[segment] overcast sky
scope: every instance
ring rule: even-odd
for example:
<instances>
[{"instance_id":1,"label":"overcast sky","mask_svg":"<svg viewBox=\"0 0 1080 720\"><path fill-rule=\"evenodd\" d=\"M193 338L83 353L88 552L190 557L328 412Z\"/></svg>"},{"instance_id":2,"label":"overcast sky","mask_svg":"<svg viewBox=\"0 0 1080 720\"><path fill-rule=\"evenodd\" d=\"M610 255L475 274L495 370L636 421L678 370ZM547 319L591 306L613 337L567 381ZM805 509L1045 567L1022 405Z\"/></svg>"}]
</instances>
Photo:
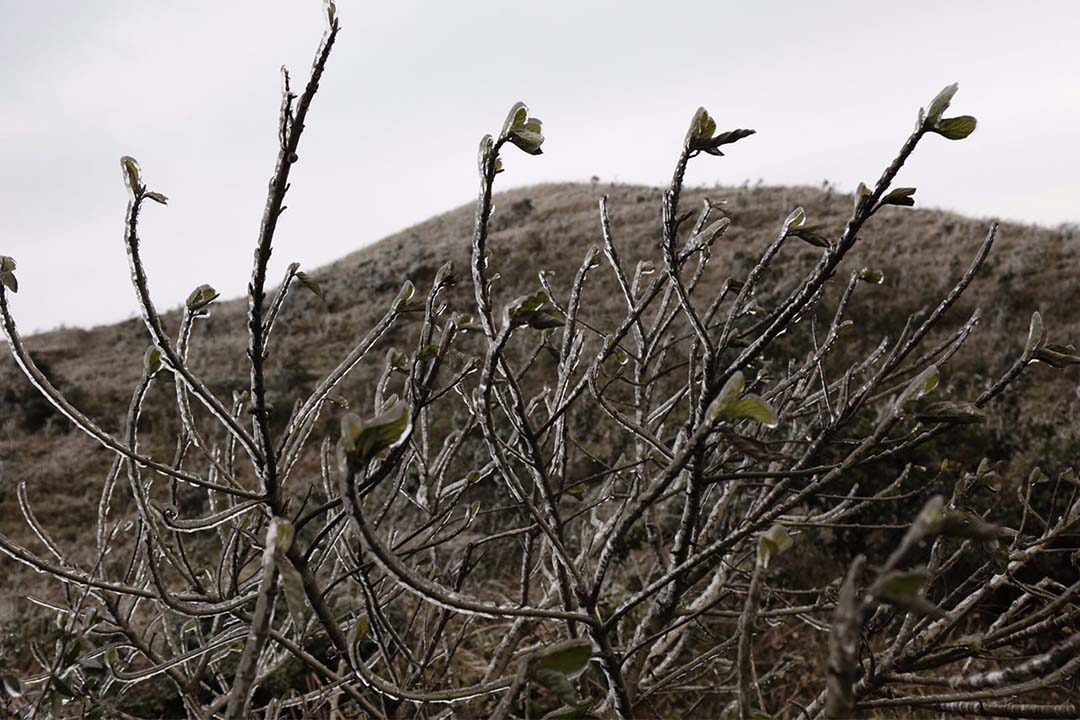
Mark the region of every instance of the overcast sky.
<instances>
[{"instance_id":1,"label":"overcast sky","mask_svg":"<svg viewBox=\"0 0 1080 720\"><path fill-rule=\"evenodd\" d=\"M690 170L692 183L834 183L844 190L875 179L911 129L917 112L944 84L960 82L953 111L978 117L978 131L963 143L930 136L900 179L917 188L919 205L1046 224L1080 221L1080 65L1074 37L1080 22L1080 2L790 2L523 0L376 3L338 0L343 29L308 123L273 259L274 279L295 259L310 269L475 197L476 142L499 127L511 102L524 99L544 122L545 154L537 159L509 152L500 188L551 180L589 180L664 184L695 107L706 106L722 128L749 127L759 131L721 158L702 158ZM176 306L196 284L210 283L229 297L243 293L275 151L280 64L303 83L325 21L319 0L33 2L0 0L0 253L17 258L21 287L12 305L24 331L117 321L136 312L121 235L126 196L118 160L125 153L138 158L148 184L171 197L169 208L149 207L141 232L155 299L161 308Z\"/></svg>"}]
</instances>

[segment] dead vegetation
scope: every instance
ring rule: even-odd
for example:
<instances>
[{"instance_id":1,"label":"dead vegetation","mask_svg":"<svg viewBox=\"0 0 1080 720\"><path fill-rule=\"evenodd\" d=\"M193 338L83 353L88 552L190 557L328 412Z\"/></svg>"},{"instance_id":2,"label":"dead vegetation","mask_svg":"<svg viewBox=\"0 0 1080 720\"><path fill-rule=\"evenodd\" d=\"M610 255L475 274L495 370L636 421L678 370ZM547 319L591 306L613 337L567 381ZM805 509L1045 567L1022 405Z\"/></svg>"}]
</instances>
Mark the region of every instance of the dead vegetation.
<instances>
[{"instance_id":1,"label":"dead vegetation","mask_svg":"<svg viewBox=\"0 0 1080 720\"><path fill-rule=\"evenodd\" d=\"M121 162L131 193L125 232L142 318L114 326L20 338L13 318L16 266L6 257L0 306L11 352L0 369L1 548L16 591L6 593L5 708L14 713L304 717L850 717L857 713L1076 717L1076 527L1080 522L1074 471L1074 363L1076 281L1068 270L1076 233L1006 226L906 208L912 193L892 182L916 146L967 136L974 120L943 117L956 86L935 97L881 180L852 197L814 188L682 188L684 168L751 133L719 132L704 109L695 113L669 189L552 185L492 195L503 154L541 151L541 124L519 103L498 133L480 143L478 204L434 219L308 276L291 264L277 290L267 291L270 251L301 132L339 26L333 13L309 83L283 95L280 142L247 302L219 303L212 288L197 288L181 310L159 316L139 259L139 216L164 204L129 157Z\"/></svg>"}]
</instances>

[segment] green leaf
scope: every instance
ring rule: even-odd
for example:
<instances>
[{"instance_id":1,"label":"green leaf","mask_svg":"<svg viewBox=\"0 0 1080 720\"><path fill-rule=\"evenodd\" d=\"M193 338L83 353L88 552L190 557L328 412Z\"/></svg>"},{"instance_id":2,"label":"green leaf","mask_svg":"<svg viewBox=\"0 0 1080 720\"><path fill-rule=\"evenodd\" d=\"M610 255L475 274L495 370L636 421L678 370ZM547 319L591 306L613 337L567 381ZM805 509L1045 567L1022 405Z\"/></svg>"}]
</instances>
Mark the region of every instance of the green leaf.
<instances>
[{"instance_id":1,"label":"green leaf","mask_svg":"<svg viewBox=\"0 0 1080 720\"><path fill-rule=\"evenodd\" d=\"M408 356L395 348L390 348L387 350L385 362L388 368L397 369L403 369L407 364L408 360Z\"/></svg>"},{"instance_id":2,"label":"green leaf","mask_svg":"<svg viewBox=\"0 0 1080 720\"><path fill-rule=\"evenodd\" d=\"M273 560L278 572L290 614L298 632L303 630L307 610L307 605L302 576L288 558L288 552L295 538L295 528L289 520L275 516L271 521L266 538L267 547L272 551Z\"/></svg>"},{"instance_id":3,"label":"green leaf","mask_svg":"<svg viewBox=\"0 0 1080 720\"><path fill-rule=\"evenodd\" d=\"M388 404L387 409L373 418L364 420L353 414L346 414L341 421L341 431L343 447L347 456L365 466L379 453L393 448L405 441L412 426L408 403L393 396Z\"/></svg>"},{"instance_id":4,"label":"green leaf","mask_svg":"<svg viewBox=\"0 0 1080 720\"><path fill-rule=\"evenodd\" d=\"M950 401L943 401L929 404L915 412L915 418L921 422L928 423L975 424L986 422L986 414L983 410L968 402Z\"/></svg>"},{"instance_id":5,"label":"green leaf","mask_svg":"<svg viewBox=\"0 0 1080 720\"><path fill-rule=\"evenodd\" d=\"M349 633L349 644L353 647L367 636L370 630L370 623L366 616L355 621Z\"/></svg>"},{"instance_id":6,"label":"green leaf","mask_svg":"<svg viewBox=\"0 0 1080 720\"><path fill-rule=\"evenodd\" d=\"M592 654L592 645L590 640L580 639L561 644L553 650L541 654L535 661L534 668L551 670L567 676L574 676L585 669Z\"/></svg>"},{"instance_id":7,"label":"green leaf","mask_svg":"<svg viewBox=\"0 0 1080 720\"><path fill-rule=\"evenodd\" d=\"M441 346L437 344L430 344L425 346L418 351L415 359L423 361L434 359L437 356Z\"/></svg>"},{"instance_id":8,"label":"green leaf","mask_svg":"<svg viewBox=\"0 0 1080 720\"><path fill-rule=\"evenodd\" d=\"M737 129L716 134L716 123L703 107L698 109L693 117L684 142L685 149L695 151L702 151L717 156L723 155L719 148L724 145L731 144L756 133L750 129Z\"/></svg>"},{"instance_id":9,"label":"green leaf","mask_svg":"<svg viewBox=\"0 0 1080 720\"><path fill-rule=\"evenodd\" d=\"M544 141L541 119L529 116L528 106L521 102L517 102L511 109L503 126L502 137L510 142L526 153L533 155L539 155L543 153L541 147Z\"/></svg>"},{"instance_id":10,"label":"green leaf","mask_svg":"<svg viewBox=\"0 0 1080 720\"><path fill-rule=\"evenodd\" d=\"M574 705L579 702L570 679L581 673L587 666L592 653L592 641L582 638L562 642L526 657L525 671L527 676L554 693L566 705Z\"/></svg>"},{"instance_id":11,"label":"green leaf","mask_svg":"<svg viewBox=\"0 0 1080 720\"><path fill-rule=\"evenodd\" d=\"M685 139L685 147L692 150L701 149L708 141L712 139L716 129L716 123L710 116L704 107L699 107L693 117Z\"/></svg>"},{"instance_id":12,"label":"green leaf","mask_svg":"<svg viewBox=\"0 0 1080 720\"><path fill-rule=\"evenodd\" d=\"M711 151L720 146L728 144L732 144L751 135L756 134L756 130L750 129L742 129L740 128L718 134L714 136L707 151ZM721 155L719 152L713 154Z\"/></svg>"},{"instance_id":13,"label":"green leaf","mask_svg":"<svg viewBox=\"0 0 1080 720\"><path fill-rule=\"evenodd\" d=\"M148 376L152 376L158 373L163 368L162 354L161 350L156 346L150 346L147 350L144 356L144 366Z\"/></svg>"},{"instance_id":14,"label":"green leaf","mask_svg":"<svg viewBox=\"0 0 1080 720\"><path fill-rule=\"evenodd\" d=\"M136 160L128 155L121 158L121 165L125 183L134 196L142 192L144 188L141 183L141 171Z\"/></svg>"},{"instance_id":15,"label":"green leaf","mask_svg":"<svg viewBox=\"0 0 1080 720\"><path fill-rule=\"evenodd\" d=\"M163 205L167 205L169 199L165 195L159 192L153 191L144 193L144 197Z\"/></svg>"},{"instance_id":16,"label":"green leaf","mask_svg":"<svg viewBox=\"0 0 1080 720\"><path fill-rule=\"evenodd\" d=\"M893 571L886 575L880 588L879 598L883 601L905 610L919 615L940 618L949 618L948 614L924 597L921 592L929 580L929 575L924 568L909 572Z\"/></svg>"},{"instance_id":17,"label":"green leaf","mask_svg":"<svg viewBox=\"0 0 1080 720\"><path fill-rule=\"evenodd\" d=\"M734 402L724 414L732 418L743 419L750 419L760 423L770 428L778 426L778 419L774 409L768 402L756 395L750 394Z\"/></svg>"},{"instance_id":18,"label":"green leaf","mask_svg":"<svg viewBox=\"0 0 1080 720\"><path fill-rule=\"evenodd\" d=\"M936 125L950 105L951 101L958 89L957 82L947 86L940 91L931 102L928 108L925 117L925 121L932 127Z\"/></svg>"},{"instance_id":19,"label":"green leaf","mask_svg":"<svg viewBox=\"0 0 1080 720\"><path fill-rule=\"evenodd\" d=\"M565 322L560 313L555 309L548 296L544 291L538 291L532 294L519 297L512 301L506 308L505 319L511 327L529 326L535 329L544 330L563 326Z\"/></svg>"},{"instance_id":20,"label":"green leaf","mask_svg":"<svg viewBox=\"0 0 1080 720\"><path fill-rule=\"evenodd\" d=\"M220 296L219 294L211 285L204 284L197 287L188 297L186 302L186 306L189 311L193 313L203 309Z\"/></svg>"},{"instance_id":21,"label":"green leaf","mask_svg":"<svg viewBox=\"0 0 1080 720\"><path fill-rule=\"evenodd\" d=\"M8 288L14 293L18 293L18 283L14 273L16 269L16 263L14 259L8 256L0 256L0 285Z\"/></svg>"},{"instance_id":22,"label":"green leaf","mask_svg":"<svg viewBox=\"0 0 1080 720\"><path fill-rule=\"evenodd\" d=\"M1027 481L1029 485L1045 484L1051 481L1050 477L1040 468L1042 467L1035 466L1029 474Z\"/></svg>"},{"instance_id":23,"label":"green leaf","mask_svg":"<svg viewBox=\"0 0 1080 720\"><path fill-rule=\"evenodd\" d=\"M336 20L336 3L332 0L328 0L325 4L325 6L328 24L332 29L335 24Z\"/></svg>"},{"instance_id":24,"label":"green leaf","mask_svg":"<svg viewBox=\"0 0 1080 720\"><path fill-rule=\"evenodd\" d=\"M768 403L758 396L751 394L744 397L739 397L745 387L745 378L741 371L736 371L727 381L709 407L706 412L708 417L715 420L720 418L735 419L751 419L770 427L776 427L778 420L775 411Z\"/></svg>"},{"instance_id":25,"label":"green leaf","mask_svg":"<svg viewBox=\"0 0 1080 720\"><path fill-rule=\"evenodd\" d=\"M0 284L6 287L14 293L18 293L18 280L12 272L0 272Z\"/></svg>"},{"instance_id":26,"label":"green leaf","mask_svg":"<svg viewBox=\"0 0 1080 720\"><path fill-rule=\"evenodd\" d=\"M804 224L806 217L806 213L802 207L798 207L792 211L783 223L783 230L785 235L789 234L791 231L800 227Z\"/></svg>"},{"instance_id":27,"label":"green leaf","mask_svg":"<svg viewBox=\"0 0 1080 720\"><path fill-rule=\"evenodd\" d=\"M913 196L917 188L896 188L885 195L880 201L879 205L892 205L908 207L914 206L915 202Z\"/></svg>"},{"instance_id":28,"label":"green leaf","mask_svg":"<svg viewBox=\"0 0 1080 720\"><path fill-rule=\"evenodd\" d=\"M764 568L768 568L772 558L784 552L792 546L793 541L790 535L781 524L773 524L767 532L762 533L758 543L758 559Z\"/></svg>"},{"instance_id":29,"label":"green leaf","mask_svg":"<svg viewBox=\"0 0 1080 720\"><path fill-rule=\"evenodd\" d=\"M794 236L813 246L821 248L827 248L831 247L831 243L821 232L824 226L820 225L803 225L790 231L790 235Z\"/></svg>"},{"instance_id":30,"label":"green leaf","mask_svg":"<svg viewBox=\"0 0 1080 720\"><path fill-rule=\"evenodd\" d=\"M900 395L896 402L897 410L902 409L910 403L920 399L935 389L939 382L939 373L936 365L931 365L919 374Z\"/></svg>"},{"instance_id":31,"label":"green leaf","mask_svg":"<svg viewBox=\"0 0 1080 720\"><path fill-rule=\"evenodd\" d=\"M393 305L398 312L407 312L416 310L422 308L424 304L414 301L415 291L415 285L407 279L403 284L396 297Z\"/></svg>"},{"instance_id":32,"label":"green leaf","mask_svg":"<svg viewBox=\"0 0 1080 720\"><path fill-rule=\"evenodd\" d=\"M1038 311L1034 311L1030 321L1028 337L1025 346L1024 354L1031 357L1038 348L1042 345L1044 338L1044 328L1041 315Z\"/></svg>"},{"instance_id":33,"label":"green leaf","mask_svg":"<svg viewBox=\"0 0 1080 720\"><path fill-rule=\"evenodd\" d=\"M1047 344L1035 350L1033 360L1045 363L1056 368L1060 368L1070 365L1080 364L1080 355L1073 345Z\"/></svg>"},{"instance_id":34,"label":"green leaf","mask_svg":"<svg viewBox=\"0 0 1080 720\"><path fill-rule=\"evenodd\" d=\"M859 279L872 284L881 285L885 278L884 272L869 269L865 267L859 272Z\"/></svg>"},{"instance_id":35,"label":"green leaf","mask_svg":"<svg viewBox=\"0 0 1080 720\"><path fill-rule=\"evenodd\" d=\"M534 681L551 691L565 704L574 704L577 700L577 695L573 685L564 674L548 669L538 668L533 670L531 676Z\"/></svg>"},{"instance_id":36,"label":"green leaf","mask_svg":"<svg viewBox=\"0 0 1080 720\"><path fill-rule=\"evenodd\" d=\"M727 408L735 402L745 387L745 377L741 371L736 371L727 381L709 407L707 413L710 418L717 418L721 416Z\"/></svg>"},{"instance_id":37,"label":"green leaf","mask_svg":"<svg viewBox=\"0 0 1080 720\"><path fill-rule=\"evenodd\" d=\"M479 146L477 159L479 172L482 176L486 174L487 170L487 164L493 151L494 142L491 135L485 135L481 140Z\"/></svg>"},{"instance_id":38,"label":"green leaf","mask_svg":"<svg viewBox=\"0 0 1080 720\"><path fill-rule=\"evenodd\" d=\"M505 138L509 136L510 131L516 127L523 127L527 121L529 116L527 105L523 102L519 101L512 105L506 117L499 136Z\"/></svg>"},{"instance_id":39,"label":"green leaf","mask_svg":"<svg viewBox=\"0 0 1080 720\"><path fill-rule=\"evenodd\" d=\"M305 272L297 271L294 275L297 281L305 288L314 294L316 297L325 302L325 298L320 283Z\"/></svg>"},{"instance_id":40,"label":"green leaf","mask_svg":"<svg viewBox=\"0 0 1080 720\"><path fill-rule=\"evenodd\" d=\"M860 182L854 195L854 208L856 213L858 213L871 194L871 190L862 182Z\"/></svg>"},{"instance_id":41,"label":"green leaf","mask_svg":"<svg viewBox=\"0 0 1080 720\"><path fill-rule=\"evenodd\" d=\"M695 248L711 247L717 239L723 235L729 227L731 222L729 218L723 217L711 223L693 238Z\"/></svg>"},{"instance_id":42,"label":"green leaf","mask_svg":"<svg viewBox=\"0 0 1080 720\"><path fill-rule=\"evenodd\" d=\"M273 544L274 552L280 554L283 558L290 548L295 536L295 529L291 522L285 518L275 517L271 522L267 536L267 542Z\"/></svg>"},{"instance_id":43,"label":"green leaf","mask_svg":"<svg viewBox=\"0 0 1080 720\"><path fill-rule=\"evenodd\" d=\"M1010 559L1010 551L1008 545L1002 542L1000 542L995 545L993 553L993 558L995 565L999 571L1003 571L1007 569Z\"/></svg>"},{"instance_id":44,"label":"green leaf","mask_svg":"<svg viewBox=\"0 0 1080 720\"><path fill-rule=\"evenodd\" d=\"M977 121L973 116L966 115L950 118L944 118L937 122L931 129L938 134L950 140L958 140L966 138L976 129Z\"/></svg>"}]
</instances>

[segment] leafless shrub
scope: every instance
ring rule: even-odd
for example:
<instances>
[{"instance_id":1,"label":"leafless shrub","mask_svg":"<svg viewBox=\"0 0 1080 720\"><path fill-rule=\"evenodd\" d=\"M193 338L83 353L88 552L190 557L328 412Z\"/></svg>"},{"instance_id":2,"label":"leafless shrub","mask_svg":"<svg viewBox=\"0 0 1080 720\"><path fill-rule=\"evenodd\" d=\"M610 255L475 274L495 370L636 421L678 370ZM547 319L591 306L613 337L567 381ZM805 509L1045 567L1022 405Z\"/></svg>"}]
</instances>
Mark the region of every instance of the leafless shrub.
<instances>
[{"instance_id":1,"label":"leafless shrub","mask_svg":"<svg viewBox=\"0 0 1080 720\"><path fill-rule=\"evenodd\" d=\"M845 319L847 307L882 281L876 269L841 269L862 228L883 206L912 206L914 188L892 188L897 173L927 135L961 140L975 128L973 117L944 117L957 86L936 96L877 183L859 187L849 221L835 238L794 209L746 273L715 288L698 281L729 222L718 205L687 213L679 204L687 163L753 134L747 129L720 133L704 108L695 113L663 202L657 261L624 267L604 199L598 207L602 244L588 249L570 287L559 293L542 273L536 292L496 308L491 287L500 262L487 249L494 183L510 144L530 155L542 152L541 122L517 103L496 135L482 138L471 270L475 313L449 313L444 300L458 282L453 266L443 266L423 296L408 281L377 323L277 426L266 389L272 332L287 316L286 299L296 287L321 288L293 264L273 298L266 298L267 268L306 118L340 27L332 6L309 82L297 95L285 73L278 154L249 283L249 391L227 400L217 396L187 365L193 324L208 315L218 294L206 285L194 290L172 335L157 312L140 255L139 219L148 202L165 204L130 157L121 161L130 194L124 235L137 297L151 341L121 436L108 433L54 387L22 343L8 304L17 286L14 260L0 260L0 314L19 368L46 400L116 457L102 487L91 564L60 544L37 522L20 483L20 506L41 547L32 550L0 535L3 553L57 579L57 633L34 646L37 670L5 669L6 708L13 713L129 717L138 688L165 681L189 717L642 717L655 716L838 718L880 709L1014 717L1076 717L1080 710L1070 689L1079 663L1075 573L1059 560L1075 551L1080 511L1075 473L1052 479L1036 473L1017 487L1014 530L998 524L1011 498L988 463L960 476L945 496L929 492L938 479L905 459L955 426L980 422L991 403L1035 361L1062 367L1079 362L1072 346L1049 344L1037 312L1014 362L974 399L937 399L940 374L977 326L979 314L942 336L938 324L977 275L995 240L997 224L949 292L893 338L868 338ZM801 568L825 532L841 528L868 536L885 531L866 518L880 507L910 504L917 517L888 556ZM335 388L407 316L420 318L412 352L389 351L368 412L340 413ZM178 432L172 459L155 459L140 448L140 416L152 385L173 377ZM819 262L787 292L770 295L762 285L780 252L799 242L820 248ZM593 277L610 271L618 281L626 313L603 329L582 320ZM821 645L775 651L797 627L818 635ZM316 437L326 414L340 414L340 437Z\"/></svg>"}]
</instances>

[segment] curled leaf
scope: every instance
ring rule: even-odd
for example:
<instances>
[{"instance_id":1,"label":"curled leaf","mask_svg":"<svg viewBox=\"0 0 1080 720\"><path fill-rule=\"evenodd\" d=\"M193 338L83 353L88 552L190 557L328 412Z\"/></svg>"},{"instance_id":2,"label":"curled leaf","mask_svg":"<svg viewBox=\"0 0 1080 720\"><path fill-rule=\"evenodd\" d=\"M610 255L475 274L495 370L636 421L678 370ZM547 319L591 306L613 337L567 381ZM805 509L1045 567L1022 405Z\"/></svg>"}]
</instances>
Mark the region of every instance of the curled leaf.
<instances>
[{"instance_id":1,"label":"curled leaf","mask_svg":"<svg viewBox=\"0 0 1080 720\"><path fill-rule=\"evenodd\" d=\"M710 405L707 412L710 418L719 418L726 408L735 402L741 394L745 386L745 377L741 371L736 371L725 383L716 397Z\"/></svg>"},{"instance_id":2,"label":"curled leaf","mask_svg":"<svg viewBox=\"0 0 1080 720\"><path fill-rule=\"evenodd\" d=\"M397 399L394 395L386 410L374 417L366 420L350 413L342 417L341 424L342 447L348 459L356 461L361 467L365 466L380 453L398 446L407 439L411 426L409 407L405 401Z\"/></svg>"},{"instance_id":3,"label":"curled leaf","mask_svg":"<svg viewBox=\"0 0 1080 720\"><path fill-rule=\"evenodd\" d=\"M931 365L920 373L899 396L896 402L898 412L911 403L920 399L934 390L939 382L939 373L936 365Z\"/></svg>"},{"instance_id":4,"label":"curled leaf","mask_svg":"<svg viewBox=\"0 0 1080 720\"><path fill-rule=\"evenodd\" d=\"M724 234L730 225L730 218L723 217L711 223L695 236L688 241L688 244L695 249L700 249L705 247L709 247L720 237Z\"/></svg>"},{"instance_id":5,"label":"curled leaf","mask_svg":"<svg viewBox=\"0 0 1080 720\"><path fill-rule=\"evenodd\" d=\"M921 592L929 580L929 575L925 569L919 569L914 571L906 572L894 571L885 576L880 586L879 599L907 611L918 615L936 618L945 619L949 617L948 613L927 599Z\"/></svg>"},{"instance_id":6,"label":"curled leaf","mask_svg":"<svg viewBox=\"0 0 1080 720\"><path fill-rule=\"evenodd\" d=\"M830 242L821 232L824 226L820 225L801 225L801 226L790 230L789 234L800 239L813 246L821 248L828 248L832 246Z\"/></svg>"},{"instance_id":7,"label":"curled leaf","mask_svg":"<svg viewBox=\"0 0 1080 720\"><path fill-rule=\"evenodd\" d=\"M958 140L966 138L976 129L977 121L973 116L965 115L951 118L944 118L939 121L932 127L932 131L950 140Z\"/></svg>"},{"instance_id":8,"label":"curled leaf","mask_svg":"<svg viewBox=\"0 0 1080 720\"><path fill-rule=\"evenodd\" d=\"M502 130L501 137L510 142L526 153L533 155L543 154L541 147L544 141L542 130L542 123L539 118L531 117L527 106L521 102L516 102L508 114Z\"/></svg>"},{"instance_id":9,"label":"curled leaf","mask_svg":"<svg viewBox=\"0 0 1080 720\"><path fill-rule=\"evenodd\" d=\"M531 665L534 669L544 669L551 670L570 677L577 675L585 669L592 654L592 643L585 638L560 644L540 654Z\"/></svg>"},{"instance_id":10,"label":"curled leaf","mask_svg":"<svg viewBox=\"0 0 1080 720\"><path fill-rule=\"evenodd\" d=\"M487 165L493 151L494 142L491 135L484 135L479 144L477 160L478 164L478 168L482 176L486 174L487 170Z\"/></svg>"},{"instance_id":11,"label":"curled leaf","mask_svg":"<svg viewBox=\"0 0 1080 720\"><path fill-rule=\"evenodd\" d=\"M0 256L0 285L8 288L14 293L18 293L18 283L14 273L16 269L16 263L14 259L8 256Z\"/></svg>"},{"instance_id":12,"label":"curled leaf","mask_svg":"<svg viewBox=\"0 0 1080 720\"><path fill-rule=\"evenodd\" d=\"M129 190L133 195L137 195L142 192L144 188L141 183L141 170L136 160L129 156L123 156L120 160L125 183Z\"/></svg>"},{"instance_id":13,"label":"curled leaf","mask_svg":"<svg viewBox=\"0 0 1080 720\"><path fill-rule=\"evenodd\" d=\"M563 326L565 322L561 315L554 307L546 293L541 291L532 294L519 297L513 301L507 306L505 314L507 323L512 327L528 326L533 328L542 330L555 328Z\"/></svg>"},{"instance_id":14,"label":"curled leaf","mask_svg":"<svg viewBox=\"0 0 1080 720\"><path fill-rule=\"evenodd\" d=\"M864 267L859 273L859 279L863 281L878 285L882 284L885 278L885 276L883 272L877 270L873 270Z\"/></svg>"},{"instance_id":15,"label":"curled leaf","mask_svg":"<svg viewBox=\"0 0 1080 720\"><path fill-rule=\"evenodd\" d=\"M793 210L785 220L783 224L783 230L785 234L789 234L791 231L800 227L804 224L806 217L806 213L802 207L798 207L794 210Z\"/></svg>"},{"instance_id":16,"label":"curled leaf","mask_svg":"<svg viewBox=\"0 0 1080 720\"><path fill-rule=\"evenodd\" d=\"M306 289L313 293L316 297L325 302L325 299L321 285L318 281L303 271L295 271L295 279Z\"/></svg>"},{"instance_id":17,"label":"curled leaf","mask_svg":"<svg viewBox=\"0 0 1080 720\"><path fill-rule=\"evenodd\" d=\"M794 544L790 535L781 524L773 524L766 532L762 533L758 543L758 558L764 568L768 568L772 558L784 552Z\"/></svg>"},{"instance_id":18,"label":"curled leaf","mask_svg":"<svg viewBox=\"0 0 1080 720\"><path fill-rule=\"evenodd\" d=\"M211 285L204 284L197 287L188 297L186 302L186 306L189 311L194 313L203 309L220 296L219 294Z\"/></svg>"},{"instance_id":19,"label":"curled leaf","mask_svg":"<svg viewBox=\"0 0 1080 720\"><path fill-rule=\"evenodd\" d=\"M692 151L702 151L717 156L724 155L719 149L722 145L731 144L756 133L756 131L748 129L737 129L716 134L716 123L702 106L694 114L684 142L685 148Z\"/></svg>"},{"instance_id":20,"label":"curled leaf","mask_svg":"<svg viewBox=\"0 0 1080 720\"><path fill-rule=\"evenodd\" d=\"M925 122L932 126L936 125L950 105L951 101L958 89L958 83L953 83L943 88L935 97L931 102L925 114Z\"/></svg>"},{"instance_id":21,"label":"curled leaf","mask_svg":"<svg viewBox=\"0 0 1080 720\"><path fill-rule=\"evenodd\" d=\"M770 427L775 427L778 423L776 412L768 402L756 395L751 394L740 397L745 385L745 378L741 371L735 371L722 388L707 410L708 417L715 419L723 418L735 420L742 419L751 419Z\"/></svg>"},{"instance_id":22,"label":"curled leaf","mask_svg":"<svg viewBox=\"0 0 1080 720\"><path fill-rule=\"evenodd\" d=\"M1028 335L1025 347L1024 354L1029 357L1032 357L1034 352L1042 345L1044 338L1044 328L1041 315L1037 310L1032 315L1030 322Z\"/></svg>"},{"instance_id":23,"label":"curled leaf","mask_svg":"<svg viewBox=\"0 0 1080 720\"><path fill-rule=\"evenodd\" d=\"M1036 349L1033 356L1033 360L1044 363L1056 368L1060 368L1070 365L1080 364L1080 354L1073 345L1047 344Z\"/></svg>"},{"instance_id":24,"label":"curled leaf","mask_svg":"<svg viewBox=\"0 0 1080 720\"><path fill-rule=\"evenodd\" d=\"M726 413L732 418L741 419L751 419L772 429L778 425L778 418L775 411L768 402L756 395L750 394L736 401Z\"/></svg>"},{"instance_id":25,"label":"curled leaf","mask_svg":"<svg viewBox=\"0 0 1080 720\"><path fill-rule=\"evenodd\" d=\"M144 357L144 366L148 376L152 376L158 373L163 368L162 354L160 349L156 346L151 345L147 350Z\"/></svg>"},{"instance_id":26,"label":"curled leaf","mask_svg":"<svg viewBox=\"0 0 1080 720\"><path fill-rule=\"evenodd\" d=\"M273 548L273 559L279 574L290 615L298 632L304 628L307 611L307 603L302 576L289 559L288 553L295 536L295 528L289 520L276 516L271 522L267 535L267 546Z\"/></svg>"},{"instance_id":27,"label":"curled leaf","mask_svg":"<svg viewBox=\"0 0 1080 720\"><path fill-rule=\"evenodd\" d=\"M856 213L858 213L871 195L871 191L864 182L860 182L854 194L854 208Z\"/></svg>"},{"instance_id":28,"label":"curled leaf","mask_svg":"<svg viewBox=\"0 0 1080 720\"><path fill-rule=\"evenodd\" d=\"M915 202L913 196L917 188L896 188L885 195L880 201L879 205L892 205L908 207L914 206Z\"/></svg>"}]
</instances>

